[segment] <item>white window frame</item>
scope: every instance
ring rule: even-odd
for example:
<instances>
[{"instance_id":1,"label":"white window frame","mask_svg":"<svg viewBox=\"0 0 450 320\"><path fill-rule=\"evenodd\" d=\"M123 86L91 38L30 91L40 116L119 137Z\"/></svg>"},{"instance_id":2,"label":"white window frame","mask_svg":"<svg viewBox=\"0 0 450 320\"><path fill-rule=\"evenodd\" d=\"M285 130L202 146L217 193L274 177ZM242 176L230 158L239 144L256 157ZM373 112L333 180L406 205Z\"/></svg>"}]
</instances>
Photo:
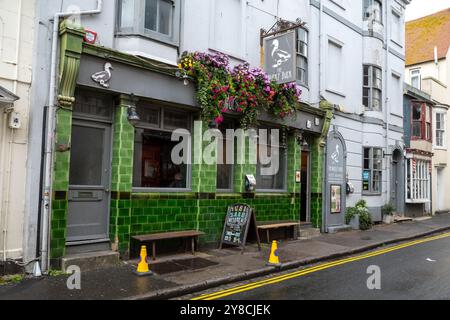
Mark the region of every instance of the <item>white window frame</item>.
<instances>
[{"instance_id":1,"label":"white window frame","mask_svg":"<svg viewBox=\"0 0 450 320\"><path fill-rule=\"evenodd\" d=\"M405 189L406 201L408 203L427 203L431 201L431 160L427 160L416 158L411 156L407 159L405 181L406 191ZM414 172L413 168L413 164L414 160L416 163L416 168ZM410 192L408 192L408 187L410 188Z\"/></svg>"},{"instance_id":2,"label":"white window frame","mask_svg":"<svg viewBox=\"0 0 450 320\"><path fill-rule=\"evenodd\" d=\"M411 86L412 86L417 89L421 90L422 86L420 85L422 84L421 81L422 81L421 70L420 68L415 68L417 69L411 69L410 72L410 78ZM418 86L420 87L415 87L413 83L413 79L415 78L418 77ZM416 72L418 72L418 74L413 74Z\"/></svg>"},{"instance_id":3,"label":"white window frame","mask_svg":"<svg viewBox=\"0 0 450 320\"><path fill-rule=\"evenodd\" d=\"M308 69L309 63L309 32L310 31L305 28L301 27L296 32L297 50L296 48L297 58L299 61L297 64L297 83L304 86L308 86L309 80L309 67ZM303 70L304 72L304 79L299 78L299 70ZM301 68L301 65L300 60L301 60L304 59L305 63L305 69ZM300 36L301 32L300 31L304 32L305 36L306 34L306 39L301 39ZM302 44L305 48L306 52L302 52Z\"/></svg>"},{"instance_id":4,"label":"white window frame","mask_svg":"<svg viewBox=\"0 0 450 320\"><path fill-rule=\"evenodd\" d=\"M447 149L447 139L446 135L447 133L446 129L447 121L447 111L435 111L434 114L434 148L439 149ZM437 124L437 120L438 116L442 116L441 127L443 128L439 129L438 128ZM442 145L438 145L438 135L439 131L442 135Z\"/></svg>"},{"instance_id":5,"label":"white window frame","mask_svg":"<svg viewBox=\"0 0 450 320\"><path fill-rule=\"evenodd\" d=\"M383 2L380 0L364 0L363 5L363 20L369 20L373 19L373 21L382 25L383 23ZM376 3L379 5L379 9L378 17L375 13L375 9L378 9L378 7L373 4Z\"/></svg>"},{"instance_id":6,"label":"white window frame","mask_svg":"<svg viewBox=\"0 0 450 320\"><path fill-rule=\"evenodd\" d=\"M179 46L179 39L181 16L181 10L182 0L159 0L164 1L171 2L173 6L172 16L171 31L169 35L145 28L145 8L146 0L134 0L134 23L133 27L121 27L122 0L118 0L117 5L117 13L116 36L138 36L148 38L174 46Z\"/></svg>"},{"instance_id":7,"label":"white window frame","mask_svg":"<svg viewBox=\"0 0 450 320\"><path fill-rule=\"evenodd\" d=\"M367 64L363 64L363 104L366 110L370 111L383 112L383 71L381 67L375 65ZM380 83L379 87L375 87L374 74L375 69L380 72ZM374 108L374 99L375 101L374 93L375 91L379 92L380 96L379 103L380 105L378 109ZM369 92L368 101L368 105L364 105L364 91L366 88ZM368 68L368 85L364 85L364 79L366 76L365 71L364 73L365 68Z\"/></svg>"}]
</instances>

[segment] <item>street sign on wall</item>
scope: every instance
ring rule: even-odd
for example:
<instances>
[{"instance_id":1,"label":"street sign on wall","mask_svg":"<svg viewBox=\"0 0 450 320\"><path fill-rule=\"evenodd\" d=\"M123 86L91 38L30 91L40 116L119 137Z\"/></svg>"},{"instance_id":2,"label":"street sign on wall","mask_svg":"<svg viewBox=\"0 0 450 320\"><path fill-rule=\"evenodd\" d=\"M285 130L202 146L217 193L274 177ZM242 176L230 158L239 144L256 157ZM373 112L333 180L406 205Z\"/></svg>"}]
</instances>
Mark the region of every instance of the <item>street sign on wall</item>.
<instances>
[{"instance_id":1,"label":"street sign on wall","mask_svg":"<svg viewBox=\"0 0 450 320\"><path fill-rule=\"evenodd\" d=\"M271 80L275 80L279 84L292 82L296 81L296 31L293 31L285 33L279 35L264 39L264 50L265 70L268 74Z\"/></svg>"}]
</instances>

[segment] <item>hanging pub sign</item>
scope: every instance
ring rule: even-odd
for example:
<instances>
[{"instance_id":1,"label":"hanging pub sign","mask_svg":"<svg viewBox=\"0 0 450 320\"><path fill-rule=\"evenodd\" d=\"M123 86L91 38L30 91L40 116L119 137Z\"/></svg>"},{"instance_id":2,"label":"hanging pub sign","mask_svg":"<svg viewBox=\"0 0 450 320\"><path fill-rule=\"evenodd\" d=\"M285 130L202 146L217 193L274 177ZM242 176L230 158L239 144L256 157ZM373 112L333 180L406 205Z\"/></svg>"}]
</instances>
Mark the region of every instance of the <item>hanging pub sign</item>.
<instances>
[{"instance_id":1,"label":"hanging pub sign","mask_svg":"<svg viewBox=\"0 0 450 320\"><path fill-rule=\"evenodd\" d=\"M287 83L296 81L296 60L297 62L296 53L296 31L290 31L285 33L264 39L264 51L265 69L271 80L275 81L279 84Z\"/></svg>"},{"instance_id":2,"label":"hanging pub sign","mask_svg":"<svg viewBox=\"0 0 450 320\"><path fill-rule=\"evenodd\" d=\"M257 229L256 218L253 209L247 205L243 204L237 204L229 207L228 209L224 227L220 247L222 250L223 244L240 247L242 248L242 253L245 249L248 233L251 228L255 234L258 244L259 250L261 250L259 235Z\"/></svg>"}]
</instances>

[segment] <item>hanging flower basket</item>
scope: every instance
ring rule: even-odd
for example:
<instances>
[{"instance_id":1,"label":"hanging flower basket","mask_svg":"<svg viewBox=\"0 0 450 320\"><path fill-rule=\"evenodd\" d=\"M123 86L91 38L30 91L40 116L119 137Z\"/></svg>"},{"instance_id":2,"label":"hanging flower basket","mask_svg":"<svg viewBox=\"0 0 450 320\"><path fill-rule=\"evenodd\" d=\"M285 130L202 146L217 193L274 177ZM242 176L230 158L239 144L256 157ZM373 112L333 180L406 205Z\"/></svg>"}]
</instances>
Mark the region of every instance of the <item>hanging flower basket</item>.
<instances>
[{"instance_id":1,"label":"hanging flower basket","mask_svg":"<svg viewBox=\"0 0 450 320\"><path fill-rule=\"evenodd\" d=\"M296 113L301 92L295 83L281 85L269 80L269 76L260 68L251 68L248 62L238 65L231 69L228 56L220 53L214 54L196 52L194 53L184 53L180 60L179 67L183 75L194 79L197 92L197 100L202 109L202 119L209 124L213 123L220 125L224 120L224 113L230 112L237 113L241 116L241 127L247 129L251 127L257 127L259 110L265 109L276 118L283 119Z\"/></svg>"}]
</instances>

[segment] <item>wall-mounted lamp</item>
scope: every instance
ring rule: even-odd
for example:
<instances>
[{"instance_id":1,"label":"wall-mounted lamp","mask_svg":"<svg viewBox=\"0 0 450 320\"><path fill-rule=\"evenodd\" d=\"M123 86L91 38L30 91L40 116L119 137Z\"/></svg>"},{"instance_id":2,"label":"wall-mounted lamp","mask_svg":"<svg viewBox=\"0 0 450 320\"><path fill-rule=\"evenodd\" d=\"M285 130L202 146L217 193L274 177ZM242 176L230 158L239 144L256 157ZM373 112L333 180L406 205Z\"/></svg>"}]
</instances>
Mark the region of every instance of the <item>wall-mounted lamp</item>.
<instances>
[{"instance_id":1,"label":"wall-mounted lamp","mask_svg":"<svg viewBox=\"0 0 450 320\"><path fill-rule=\"evenodd\" d=\"M131 104L128 107L128 120L130 124L134 126L141 120L139 115L137 111L136 104L137 100L132 92L130 95L130 100Z\"/></svg>"},{"instance_id":2,"label":"wall-mounted lamp","mask_svg":"<svg viewBox=\"0 0 450 320\"><path fill-rule=\"evenodd\" d=\"M191 80L194 80L186 74L186 72L177 71L175 74L178 79L182 80L184 85L187 86L188 86Z\"/></svg>"}]
</instances>

